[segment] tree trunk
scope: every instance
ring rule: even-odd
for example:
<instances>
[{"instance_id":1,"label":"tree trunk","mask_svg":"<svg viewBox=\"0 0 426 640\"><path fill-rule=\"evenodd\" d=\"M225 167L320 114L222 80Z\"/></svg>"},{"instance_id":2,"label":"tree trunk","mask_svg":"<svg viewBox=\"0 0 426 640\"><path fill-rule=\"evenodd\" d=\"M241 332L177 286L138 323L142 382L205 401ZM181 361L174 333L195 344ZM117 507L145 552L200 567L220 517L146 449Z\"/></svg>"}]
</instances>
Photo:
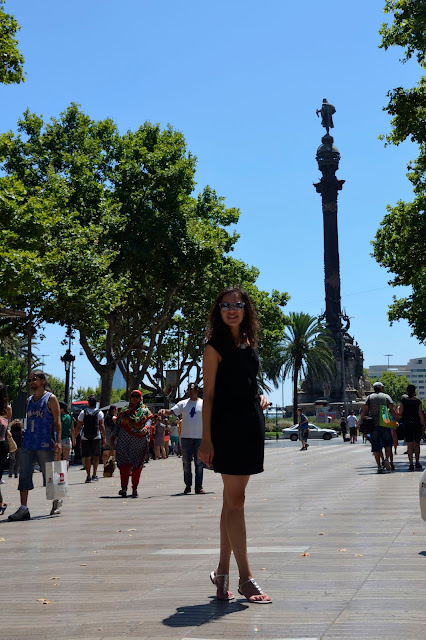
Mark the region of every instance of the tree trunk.
<instances>
[{"instance_id":1,"label":"tree trunk","mask_svg":"<svg viewBox=\"0 0 426 640\"><path fill-rule=\"evenodd\" d=\"M297 424L297 403L298 387L298 383L299 369L298 367L294 369L293 374L293 408L294 424Z\"/></svg>"},{"instance_id":2,"label":"tree trunk","mask_svg":"<svg viewBox=\"0 0 426 640\"><path fill-rule=\"evenodd\" d=\"M110 350L105 354L107 362L106 364L102 364L98 361L89 345L86 334L80 329L80 343L86 354L91 364L100 377L101 379L101 394L100 403L101 407L110 404L110 400L112 391L112 385L114 374L116 369L116 365Z\"/></svg>"},{"instance_id":3,"label":"tree trunk","mask_svg":"<svg viewBox=\"0 0 426 640\"><path fill-rule=\"evenodd\" d=\"M115 367L105 367L101 374L101 387L100 406L102 407L110 404L111 395L112 391L112 387L113 379L115 371Z\"/></svg>"}]
</instances>

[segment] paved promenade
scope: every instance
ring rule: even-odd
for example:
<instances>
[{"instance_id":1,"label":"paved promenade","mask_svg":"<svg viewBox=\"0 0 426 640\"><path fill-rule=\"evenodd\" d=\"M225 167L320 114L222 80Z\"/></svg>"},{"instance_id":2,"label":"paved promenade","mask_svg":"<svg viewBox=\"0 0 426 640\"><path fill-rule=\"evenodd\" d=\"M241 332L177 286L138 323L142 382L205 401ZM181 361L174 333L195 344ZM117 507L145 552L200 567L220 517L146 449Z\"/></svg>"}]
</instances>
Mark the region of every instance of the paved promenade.
<instances>
[{"instance_id":1,"label":"paved promenade","mask_svg":"<svg viewBox=\"0 0 426 640\"><path fill-rule=\"evenodd\" d=\"M0 520L2 593L0 640L182 640L385 640L423 640L426 636L426 523L420 519L418 492L420 473L407 473L407 459L401 446L395 459L396 473L376 476L369 445L314 442L307 452L300 452L298 443L284 443L267 443L265 472L250 479L246 509L251 564L254 576L274 600L272 605L248 604L237 592L238 573L233 563L230 586L237 598L229 603L216 602L208 574L216 567L221 496L221 478L207 470L203 481L207 495L184 495L181 461L174 457L164 461L151 461L143 471L138 500L119 498L119 475L86 486L84 473L74 466L70 473L70 487L61 516L50 516L40 474L35 474L36 488L30 496L31 521L11 523L6 518L19 504L16 480L4 477L3 494L9 508ZM422 460L426 467L426 447L422 446Z\"/></svg>"}]
</instances>

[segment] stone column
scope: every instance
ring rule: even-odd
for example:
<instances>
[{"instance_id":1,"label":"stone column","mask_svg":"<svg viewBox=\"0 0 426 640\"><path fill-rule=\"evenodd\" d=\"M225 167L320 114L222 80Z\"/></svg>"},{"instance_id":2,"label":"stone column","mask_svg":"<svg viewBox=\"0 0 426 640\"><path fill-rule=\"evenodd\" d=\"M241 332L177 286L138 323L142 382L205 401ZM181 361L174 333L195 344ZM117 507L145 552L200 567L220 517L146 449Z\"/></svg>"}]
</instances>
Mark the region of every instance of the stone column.
<instances>
[{"instance_id":1,"label":"stone column","mask_svg":"<svg viewBox=\"0 0 426 640\"><path fill-rule=\"evenodd\" d=\"M339 262L337 215L337 196L345 181L338 179L335 175L339 165L340 155L338 150L333 144L333 137L327 134L322 139L322 144L318 149L316 158L322 177L319 183L314 184L317 192L321 194L322 201L324 243L325 293L326 306L325 315L327 327L332 333L337 335L340 331L341 327L340 267Z\"/></svg>"}]
</instances>

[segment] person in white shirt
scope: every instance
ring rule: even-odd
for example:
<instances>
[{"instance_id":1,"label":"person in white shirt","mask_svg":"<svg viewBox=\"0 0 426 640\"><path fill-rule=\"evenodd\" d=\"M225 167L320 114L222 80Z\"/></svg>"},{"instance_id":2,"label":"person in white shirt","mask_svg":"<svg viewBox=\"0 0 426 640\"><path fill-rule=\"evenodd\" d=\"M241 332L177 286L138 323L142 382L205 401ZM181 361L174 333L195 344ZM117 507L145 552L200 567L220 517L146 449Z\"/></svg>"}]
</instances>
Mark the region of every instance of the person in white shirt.
<instances>
[{"instance_id":1,"label":"person in white shirt","mask_svg":"<svg viewBox=\"0 0 426 640\"><path fill-rule=\"evenodd\" d=\"M192 487L192 480L193 480L191 463L193 458L195 467L195 494L205 494L202 486L203 480L203 463L198 456L198 450L200 446L202 438L202 409L203 403L202 399L198 398L198 384L194 383L190 383L187 391L189 398L179 402L170 409L162 409L157 412L161 416L170 416L172 413L177 416L182 418L182 422L181 437L180 441L181 445L185 488L183 493L190 494Z\"/></svg>"},{"instance_id":2,"label":"person in white shirt","mask_svg":"<svg viewBox=\"0 0 426 640\"><path fill-rule=\"evenodd\" d=\"M76 438L82 428L81 444L82 456L84 459L87 476L86 483L98 480L97 472L101 451L101 445L106 446L104 419L104 415L102 411L96 409L97 401L95 396L89 396L88 401L89 407L82 410L78 418L77 424L73 438L73 446L75 447ZM90 476L91 464L93 458L93 475Z\"/></svg>"},{"instance_id":3,"label":"person in white shirt","mask_svg":"<svg viewBox=\"0 0 426 640\"><path fill-rule=\"evenodd\" d=\"M350 442L353 443L357 442L357 438L358 422L353 410L352 409L347 419L347 421L350 431Z\"/></svg>"}]
</instances>

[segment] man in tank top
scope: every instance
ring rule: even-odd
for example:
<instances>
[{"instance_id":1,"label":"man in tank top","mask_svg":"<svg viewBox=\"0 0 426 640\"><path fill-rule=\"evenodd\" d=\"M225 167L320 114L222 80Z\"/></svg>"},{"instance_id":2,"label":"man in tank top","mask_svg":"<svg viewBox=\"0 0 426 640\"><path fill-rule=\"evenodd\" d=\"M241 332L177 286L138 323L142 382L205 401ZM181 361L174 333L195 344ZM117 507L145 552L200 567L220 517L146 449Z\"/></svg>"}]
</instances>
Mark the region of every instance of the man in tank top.
<instances>
[{"instance_id":1,"label":"man in tank top","mask_svg":"<svg viewBox=\"0 0 426 640\"><path fill-rule=\"evenodd\" d=\"M20 452L20 468L18 488L20 492L21 505L17 511L9 516L9 521L30 520L30 513L27 506L28 494L34 487L32 479L35 461L39 464L44 476L45 463L55 460L55 454L60 460L61 448L61 424L59 403L57 397L46 390L46 377L43 371L35 371L30 374L29 382L32 393L28 400L27 409L27 423ZM54 500L51 511L51 515L60 513L61 500Z\"/></svg>"}]
</instances>

